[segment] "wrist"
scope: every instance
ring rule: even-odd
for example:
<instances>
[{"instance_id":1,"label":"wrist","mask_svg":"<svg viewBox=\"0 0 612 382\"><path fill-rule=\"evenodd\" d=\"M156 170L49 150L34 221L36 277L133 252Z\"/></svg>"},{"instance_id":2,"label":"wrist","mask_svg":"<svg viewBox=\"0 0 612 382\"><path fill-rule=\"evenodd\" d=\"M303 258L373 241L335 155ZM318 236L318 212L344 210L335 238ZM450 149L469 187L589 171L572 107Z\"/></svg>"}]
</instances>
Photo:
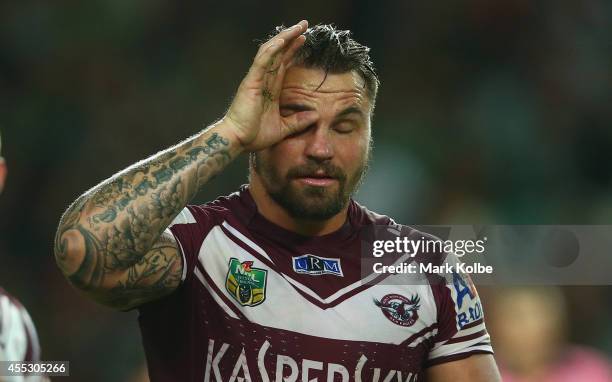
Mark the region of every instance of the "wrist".
<instances>
[{"instance_id":1,"label":"wrist","mask_svg":"<svg viewBox=\"0 0 612 382\"><path fill-rule=\"evenodd\" d=\"M236 119L232 117L230 113L227 113L217 124L222 131L239 147L240 152L249 151L249 143L244 135L245 128Z\"/></svg>"},{"instance_id":2,"label":"wrist","mask_svg":"<svg viewBox=\"0 0 612 382\"><path fill-rule=\"evenodd\" d=\"M216 135L227 144L227 150L231 155L232 158L234 158L246 150L239 136L236 132L234 122L225 116L204 130L201 137L206 141L210 139L211 135L217 134Z\"/></svg>"}]
</instances>

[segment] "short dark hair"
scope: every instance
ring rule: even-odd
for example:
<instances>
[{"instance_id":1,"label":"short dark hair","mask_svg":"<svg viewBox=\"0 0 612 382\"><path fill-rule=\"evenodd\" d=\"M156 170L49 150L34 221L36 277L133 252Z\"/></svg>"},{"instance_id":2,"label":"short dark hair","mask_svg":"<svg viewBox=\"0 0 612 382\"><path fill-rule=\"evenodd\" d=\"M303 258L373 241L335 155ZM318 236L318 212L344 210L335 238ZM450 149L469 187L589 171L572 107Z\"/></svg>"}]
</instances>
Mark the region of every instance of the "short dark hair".
<instances>
[{"instance_id":1,"label":"short dark hair","mask_svg":"<svg viewBox=\"0 0 612 382\"><path fill-rule=\"evenodd\" d=\"M338 29L332 24L318 24L310 28L304 33L306 40L304 44L296 53L294 60L296 64L311 68L322 68L326 73L345 73L353 70L360 74L364 80L366 89L373 107L380 82L369 54L370 48L354 40L351 31ZM274 35L284 30L285 26L277 26Z\"/></svg>"}]
</instances>

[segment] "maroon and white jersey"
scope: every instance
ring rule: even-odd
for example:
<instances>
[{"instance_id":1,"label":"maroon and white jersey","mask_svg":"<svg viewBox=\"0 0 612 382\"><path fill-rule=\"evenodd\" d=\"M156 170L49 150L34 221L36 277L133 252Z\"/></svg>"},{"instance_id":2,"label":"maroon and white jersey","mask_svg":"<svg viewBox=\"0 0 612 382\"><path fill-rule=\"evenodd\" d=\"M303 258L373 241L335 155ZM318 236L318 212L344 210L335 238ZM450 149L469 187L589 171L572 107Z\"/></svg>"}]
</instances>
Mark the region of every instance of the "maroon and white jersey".
<instances>
[{"instance_id":1,"label":"maroon and white jersey","mask_svg":"<svg viewBox=\"0 0 612 382\"><path fill-rule=\"evenodd\" d=\"M8 361L27 362L40 361L40 348L37 334L31 318L26 310L19 301L0 288L0 361ZM17 376L13 377L4 377L0 376L0 381L30 381L39 380L39 377L29 377L29 378Z\"/></svg>"},{"instance_id":2,"label":"maroon and white jersey","mask_svg":"<svg viewBox=\"0 0 612 382\"><path fill-rule=\"evenodd\" d=\"M295 381L419 381L424 379L424 369L431 365L467 357L476 353L492 353L489 336L485 327L479 298L470 280L462 276L450 282L413 283L391 282L389 274L384 282L363 282L360 254L363 228L372 225L396 225L390 218L373 213L351 200L347 222L337 232L317 237L305 237L286 230L268 221L259 213L247 187L238 192L201 206L187 206L168 228L177 240L184 258L183 282L175 292L164 298L141 306L139 318L151 381L221 381L225 382L262 381L290 382ZM402 226L408 232L418 232ZM442 261L456 261L449 257Z\"/></svg>"}]
</instances>

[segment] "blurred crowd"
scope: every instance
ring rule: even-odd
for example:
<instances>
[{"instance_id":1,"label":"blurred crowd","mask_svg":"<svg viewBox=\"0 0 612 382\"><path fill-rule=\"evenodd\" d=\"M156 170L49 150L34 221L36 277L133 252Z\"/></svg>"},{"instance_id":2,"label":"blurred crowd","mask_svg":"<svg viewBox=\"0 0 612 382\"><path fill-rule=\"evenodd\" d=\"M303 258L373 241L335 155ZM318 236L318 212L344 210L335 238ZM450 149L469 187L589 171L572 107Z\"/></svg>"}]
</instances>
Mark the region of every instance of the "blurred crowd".
<instances>
[{"instance_id":1,"label":"blurred crowd","mask_svg":"<svg viewBox=\"0 0 612 382\"><path fill-rule=\"evenodd\" d=\"M382 82L373 121L374 153L369 176L355 199L406 224L610 224L612 220L612 58L610 21L612 2L597 0L568 2L519 0L442 2L405 1L213 2L120 1L54 2L24 0L0 3L0 128L9 175L0 203L0 284L23 301L37 324L45 360L69 360L74 381L138 381L144 360L135 313L117 313L94 304L69 287L54 264L52 246L56 224L67 205L88 188L126 166L184 138L221 117L257 49L257 42L276 26L305 18L312 23L331 23L353 31L356 38L369 46ZM558 288L481 288L498 361L509 381L566 381L560 377L583 366L593 373L606 369L612 350L612 288L608 286L565 286ZM246 161L243 157L201 191L195 202L204 202L232 191L246 180Z\"/></svg>"}]
</instances>

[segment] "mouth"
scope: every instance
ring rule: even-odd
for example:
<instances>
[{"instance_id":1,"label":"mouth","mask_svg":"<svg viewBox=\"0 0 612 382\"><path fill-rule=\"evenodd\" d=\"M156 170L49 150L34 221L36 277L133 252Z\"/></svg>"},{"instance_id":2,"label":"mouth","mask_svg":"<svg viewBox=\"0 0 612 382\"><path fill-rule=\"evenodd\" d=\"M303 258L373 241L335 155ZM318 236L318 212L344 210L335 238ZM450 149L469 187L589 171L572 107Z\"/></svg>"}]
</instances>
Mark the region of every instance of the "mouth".
<instances>
[{"instance_id":1,"label":"mouth","mask_svg":"<svg viewBox=\"0 0 612 382\"><path fill-rule=\"evenodd\" d=\"M315 173L296 177L295 179L299 182L306 185L320 187L327 187L339 181L335 178L324 173Z\"/></svg>"}]
</instances>

